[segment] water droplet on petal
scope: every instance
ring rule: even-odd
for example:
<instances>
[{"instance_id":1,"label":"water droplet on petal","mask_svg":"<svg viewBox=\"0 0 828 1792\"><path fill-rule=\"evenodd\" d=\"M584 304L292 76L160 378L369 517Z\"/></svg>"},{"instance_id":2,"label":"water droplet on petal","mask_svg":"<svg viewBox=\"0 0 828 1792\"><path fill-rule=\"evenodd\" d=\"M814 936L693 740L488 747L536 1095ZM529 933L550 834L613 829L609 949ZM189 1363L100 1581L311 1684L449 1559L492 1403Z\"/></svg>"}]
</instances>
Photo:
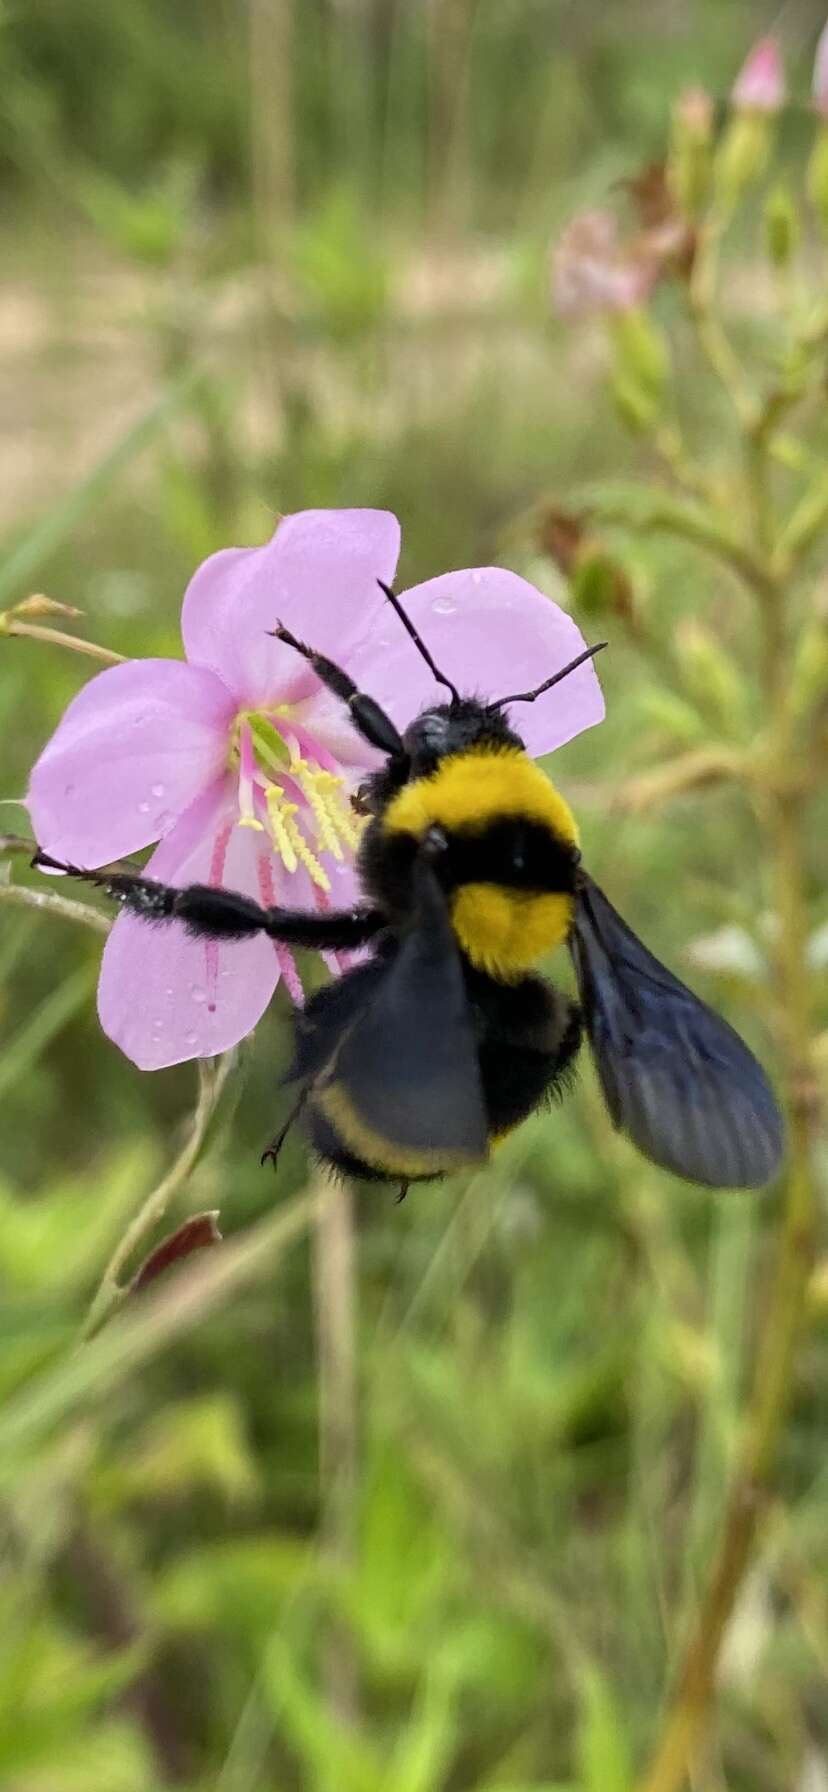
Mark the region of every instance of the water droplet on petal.
<instances>
[{"instance_id":1,"label":"water droplet on petal","mask_svg":"<svg viewBox=\"0 0 828 1792\"><path fill-rule=\"evenodd\" d=\"M149 814L150 809L150 803L147 801L143 801L138 804L138 812L143 815Z\"/></svg>"},{"instance_id":2,"label":"water droplet on petal","mask_svg":"<svg viewBox=\"0 0 828 1792\"><path fill-rule=\"evenodd\" d=\"M151 795L157 799L161 799L165 794L165 786L161 783L156 783L151 788Z\"/></svg>"},{"instance_id":3,"label":"water droplet on petal","mask_svg":"<svg viewBox=\"0 0 828 1792\"><path fill-rule=\"evenodd\" d=\"M198 1034L193 1031L184 1034L184 1043L189 1047L195 1046L198 1042Z\"/></svg>"},{"instance_id":4,"label":"water droplet on petal","mask_svg":"<svg viewBox=\"0 0 828 1792\"><path fill-rule=\"evenodd\" d=\"M482 572L478 569L472 571L472 585L479 586L482 581Z\"/></svg>"},{"instance_id":5,"label":"water droplet on petal","mask_svg":"<svg viewBox=\"0 0 828 1792\"><path fill-rule=\"evenodd\" d=\"M197 1004L203 1004L207 998L207 992L202 986L195 984L190 987L190 994L193 1001Z\"/></svg>"},{"instance_id":6,"label":"water droplet on petal","mask_svg":"<svg viewBox=\"0 0 828 1792\"><path fill-rule=\"evenodd\" d=\"M171 987L167 987L165 990L165 996L168 1000L172 1000L174 996L174 989Z\"/></svg>"},{"instance_id":7,"label":"water droplet on petal","mask_svg":"<svg viewBox=\"0 0 828 1792\"><path fill-rule=\"evenodd\" d=\"M435 599L432 605L432 609L434 613L442 615L451 615L455 613L456 607L456 603L454 599L448 596Z\"/></svg>"},{"instance_id":8,"label":"water droplet on petal","mask_svg":"<svg viewBox=\"0 0 828 1792\"><path fill-rule=\"evenodd\" d=\"M209 1002L208 1005L208 1010L207 1010L210 1014L214 1014L216 1012L217 1006L215 1002Z\"/></svg>"}]
</instances>

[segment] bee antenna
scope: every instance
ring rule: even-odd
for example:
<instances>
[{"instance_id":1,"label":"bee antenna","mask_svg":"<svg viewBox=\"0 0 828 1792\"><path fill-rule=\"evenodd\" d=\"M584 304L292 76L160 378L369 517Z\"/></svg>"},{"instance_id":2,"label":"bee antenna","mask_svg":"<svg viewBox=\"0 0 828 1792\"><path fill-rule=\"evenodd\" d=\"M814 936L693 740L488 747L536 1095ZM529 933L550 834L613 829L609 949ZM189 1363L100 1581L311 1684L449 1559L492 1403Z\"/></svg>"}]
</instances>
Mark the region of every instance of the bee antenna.
<instances>
[{"instance_id":1,"label":"bee antenna","mask_svg":"<svg viewBox=\"0 0 828 1792\"><path fill-rule=\"evenodd\" d=\"M421 656L428 666L436 680L450 691L453 704L459 704L461 700L458 691L452 682L439 670L421 637L403 608L400 600L389 585L379 578L378 584L398 616Z\"/></svg>"},{"instance_id":2,"label":"bee antenna","mask_svg":"<svg viewBox=\"0 0 828 1792\"><path fill-rule=\"evenodd\" d=\"M586 649L568 664L533 690L499 698L488 707L499 710L511 703L522 702L531 702L564 679L584 663L592 658L609 644L604 640Z\"/></svg>"}]
</instances>

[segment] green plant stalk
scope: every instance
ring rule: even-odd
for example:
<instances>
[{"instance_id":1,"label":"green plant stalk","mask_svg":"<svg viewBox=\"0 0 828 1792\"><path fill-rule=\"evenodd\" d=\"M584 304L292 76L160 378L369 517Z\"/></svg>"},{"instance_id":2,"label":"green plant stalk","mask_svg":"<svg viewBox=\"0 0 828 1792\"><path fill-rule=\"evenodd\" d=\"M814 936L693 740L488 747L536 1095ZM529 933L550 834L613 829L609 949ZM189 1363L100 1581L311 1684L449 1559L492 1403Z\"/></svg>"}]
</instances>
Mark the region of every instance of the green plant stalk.
<instances>
[{"instance_id":1,"label":"green plant stalk","mask_svg":"<svg viewBox=\"0 0 828 1792\"><path fill-rule=\"evenodd\" d=\"M314 1232L314 1295L319 1387L319 1469L323 1549L335 1570L341 1573L352 1565L355 1546L357 1480L356 1255L353 1190L349 1183L330 1177L327 1200L319 1205ZM342 1724L356 1724L359 1702L358 1665L352 1641L343 1625L333 1622L324 1640L324 1670L330 1714Z\"/></svg>"},{"instance_id":2,"label":"green plant stalk","mask_svg":"<svg viewBox=\"0 0 828 1792\"><path fill-rule=\"evenodd\" d=\"M752 1554L790 1398L797 1344L805 1316L807 1287L813 1255L815 1192L811 1155L813 1111L809 1065L811 1051L807 935L804 796L779 787L773 768L787 766L793 748L785 704L788 656L784 618L784 592L777 584L760 595L763 633L763 686L771 727L767 777L756 798L766 860L772 871L778 932L776 978L781 1027L780 1054L789 1125L789 1151L782 1220L750 1401L713 1568L654 1753L637 1792L681 1792L702 1743L711 1717L720 1648ZM762 443L746 441L748 481L755 519L762 513L762 534L769 528Z\"/></svg>"},{"instance_id":3,"label":"green plant stalk","mask_svg":"<svg viewBox=\"0 0 828 1792\"><path fill-rule=\"evenodd\" d=\"M0 634L9 637L25 637L66 648L76 653L90 657L109 665L125 663L125 656L82 637L73 636L64 631L19 620L10 612L1 612L0 617Z\"/></svg>"},{"instance_id":4,"label":"green plant stalk","mask_svg":"<svg viewBox=\"0 0 828 1792\"><path fill-rule=\"evenodd\" d=\"M129 1283L123 1284L121 1278L131 1259L136 1256L151 1232L162 1220L171 1200L192 1170L200 1154L210 1122L214 1114L233 1059L233 1053L225 1053L216 1063L200 1061L198 1066L199 1092L188 1133L180 1153L161 1180L146 1198L114 1250L92 1302L82 1333L84 1341L93 1338L129 1294Z\"/></svg>"},{"instance_id":5,"label":"green plant stalk","mask_svg":"<svg viewBox=\"0 0 828 1792\"><path fill-rule=\"evenodd\" d=\"M27 886L9 883L0 883L0 902L9 905L32 909L83 925L105 936L110 930L111 924L105 916L88 905L45 891L33 889ZM28 849L31 853L31 844Z\"/></svg>"}]
</instances>

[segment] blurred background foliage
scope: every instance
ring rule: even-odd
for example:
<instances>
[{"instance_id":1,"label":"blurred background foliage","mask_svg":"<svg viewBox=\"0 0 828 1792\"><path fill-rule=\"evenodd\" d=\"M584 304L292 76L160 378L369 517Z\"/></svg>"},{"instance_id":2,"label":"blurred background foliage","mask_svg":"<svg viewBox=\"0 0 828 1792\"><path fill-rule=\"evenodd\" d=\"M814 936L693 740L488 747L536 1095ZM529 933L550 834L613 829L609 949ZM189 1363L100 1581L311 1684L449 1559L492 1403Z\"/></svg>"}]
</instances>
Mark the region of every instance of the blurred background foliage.
<instances>
[{"instance_id":1,"label":"blurred background foliage","mask_svg":"<svg viewBox=\"0 0 828 1792\"><path fill-rule=\"evenodd\" d=\"M713 1198L659 1176L611 1138L587 1075L564 1110L532 1122L474 1182L416 1189L401 1210L370 1189L356 1198L357 1272L345 1289L357 1342L358 1412L348 1415L348 1362L320 1363L320 1268L307 1240L164 1349L41 1421L0 1463L0 1786L16 1792L623 1792L647 1747L721 1514L775 1210L774 1196ZM84 610L83 632L126 654L177 653L179 596L195 563L221 544L265 539L277 512L310 505L389 505L404 522L403 582L499 558L571 602L540 532L524 521L538 500L648 464L607 401L603 342L551 318L547 244L574 208L606 201L664 145L670 99L694 81L724 96L750 42L775 20L756 0L621 0L601 8L566 0L238 0L4 0L0 9L0 606L38 589ZM0 1394L10 1401L66 1360L109 1250L180 1144L194 1100L194 1067L143 1077L100 1036L93 1001L100 942L92 932L8 906L0 929ZM743 806L725 789L617 817L606 793L676 744L704 744L711 703L736 739L757 711L749 684L721 693L687 642L682 700L618 628L601 663L608 722L558 756L555 774L579 809L588 863L654 948L724 1007L767 1057L757 994L767 955L767 880ZM801 1357L773 1515L726 1640L716 1740L694 1792L824 1792L828 1785L828 1480L824 1460L827 1340L819 1312ZM257 1162L278 1111L285 1011L280 996L229 1079L209 1144L175 1211L217 1207L228 1238L288 1200L307 1176L299 1144L287 1147L276 1182ZM12 800L87 665L61 649L8 639L0 645L3 798ZM627 566L668 644L680 617L703 618L713 642L731 638L733 593L691 553L649 538L627 545ZM353 1473L331 1503L318 1472L319 1407L341 1393ZM720 441L723 418L684 361L683 413L701 445ZM738 246L749 341L768 281L758 236ZM806 71L823 6L785 6L785 40ZM781 156L795 170L806 123L794 110L785 116ZM594 583L581 581L582 623L593 632ZM4 826L23 832L23 811L5 807Z\"/></svg>"}]
</instances>

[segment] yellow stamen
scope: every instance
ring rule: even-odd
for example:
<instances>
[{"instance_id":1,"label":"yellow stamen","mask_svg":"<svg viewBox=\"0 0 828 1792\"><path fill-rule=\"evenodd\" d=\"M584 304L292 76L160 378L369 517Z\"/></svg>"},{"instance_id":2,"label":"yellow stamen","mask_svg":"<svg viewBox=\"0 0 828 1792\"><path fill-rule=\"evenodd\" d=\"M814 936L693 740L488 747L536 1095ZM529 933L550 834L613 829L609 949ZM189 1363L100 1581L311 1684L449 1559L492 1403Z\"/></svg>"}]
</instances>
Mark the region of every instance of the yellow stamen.
<instances>
[{"instance_id":1,"label":"yellow stamen","mask_svg":"<svg viewBox=\"0 0 828 1792\"><path fill-rule=\"evenodd\" d=\"M291 770L305 797L315 819L321 848L330 852L336 859L341 860L343 856L329 802L319 780L326 775L316 770L306 762L300 759L292 765Z\"/></svg>"},{"instance_id":2,"label":"yellow stamen","mask_svg":"<svg viewBox=\"0 0 828 1792\"><path fill-rule=\"evenodd\" d=\"M342 843L354 851L359 843L357 820L343 794L343 778L305 760L294 748L291 753L291 774L300 786L316 821L321 847L339 860L343 858Z\"/></svg>"},{"instance_id":3,"label":"yellow stamen","mask_svg":"<svg viewBox=\"0 0 828 1792\"><path fill-rule=\"evenodd\" d=\"M287 801L282 790L277 785L269 785L266 794L266 804L271 833L274 845L289 873L295 872L300 861L308 872L313 882L323 891L329 892L331 887L328 877L302 833L297 821L298 805Z\"/></svg>"},{"instance_id":4,"label":"yellow stamen","mask_svg":"<svg viewBox=\"0 0 828 1792\"><path fill-rule=\"evenodd\" d=\"M289 823L297 809L297 805L287 803L281 788L276 785L269 785L266 791L265 798L269 826L274 845L288 872L296 872L298 861L289 830Z\"/></svg>"}]
</instances>

